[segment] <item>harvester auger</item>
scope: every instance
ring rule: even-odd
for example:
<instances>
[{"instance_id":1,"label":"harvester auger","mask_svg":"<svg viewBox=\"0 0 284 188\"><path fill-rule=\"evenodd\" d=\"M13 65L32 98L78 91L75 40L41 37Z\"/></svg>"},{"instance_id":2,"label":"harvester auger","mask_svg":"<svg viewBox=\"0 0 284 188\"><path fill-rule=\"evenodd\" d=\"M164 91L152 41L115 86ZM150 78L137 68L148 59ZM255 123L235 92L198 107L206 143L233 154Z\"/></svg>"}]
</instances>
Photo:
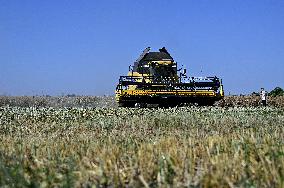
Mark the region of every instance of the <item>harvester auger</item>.
<instances>
[{"instance_id":1,"label":"harvester auger","mask_svg":"<svg viewBox=\"0 0 284 188\"><path fill-rule=\"evenodd\" d=\"M203 106L213 105L215 101L222 99L224 95L222 80L215 76L213 77L188 77L186 74L186 69L178 70L177 68L177 64L166 49L164 47L157 52L150 52L150 47L147 47L140 56L134 63L134 65L129 67L129 71L127 76L120 76L118 84L116 88L116 100L121 107L146 107L151 105L157 105L161 107L171 107L191 103L197 104Z\"/></svg>"}]
</instances>

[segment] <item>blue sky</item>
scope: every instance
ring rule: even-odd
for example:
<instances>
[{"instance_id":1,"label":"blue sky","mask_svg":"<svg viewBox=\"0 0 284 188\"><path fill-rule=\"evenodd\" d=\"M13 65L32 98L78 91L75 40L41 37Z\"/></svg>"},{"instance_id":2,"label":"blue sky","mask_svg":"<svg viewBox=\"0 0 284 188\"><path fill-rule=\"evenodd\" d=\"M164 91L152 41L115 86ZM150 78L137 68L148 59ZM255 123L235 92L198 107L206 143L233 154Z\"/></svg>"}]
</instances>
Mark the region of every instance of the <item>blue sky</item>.
<instances>
[{"instance_id":1,"label":"blue sky","mask_svg":"<svg viewBox=\"0 0 284 188\"><path fill-rule=\"evenodd\" d=\"M127 0L84 0L80 1L64 0L51 0L47 1L29 0L0 0L0 94L13 95L59 95L64 94L97 95L112 95L119 76L127 73L129 65L135 61L144 48L150 46L155 51L165 46L179 64L185 65L190 76L211 76L216 75L223 78L226 94L243 94L258 91L261 86L269 90L279 86L284 88L284 1L278 0L213 0L158 0L154 1L140 0L135 1Z\"/></svg>"}]
</instances>

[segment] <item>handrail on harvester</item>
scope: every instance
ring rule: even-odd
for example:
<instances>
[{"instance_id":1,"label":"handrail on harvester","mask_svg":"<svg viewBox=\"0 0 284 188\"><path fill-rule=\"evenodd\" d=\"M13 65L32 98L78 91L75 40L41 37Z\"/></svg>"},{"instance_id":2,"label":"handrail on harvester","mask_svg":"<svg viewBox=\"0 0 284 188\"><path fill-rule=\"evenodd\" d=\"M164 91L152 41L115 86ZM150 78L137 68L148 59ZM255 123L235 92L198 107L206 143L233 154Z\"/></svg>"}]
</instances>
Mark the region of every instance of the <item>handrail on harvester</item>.
<instances>
[{"instance_id":1,"label":"handrail on harvester","mask_svg":"<svg viewBox=\"0 0 284 188\"><path fill-rule=\"evenodd\" d=\"M162 78L162 80L158 80L152 76L120 76L118 88L116 89L122 89L123 86L125 86L135 85L139 88L148 89L156 89L177 90L201 90L203 89L208 90L212 90L216 91L221 88L221 81L219 78L215 77L187 77L189 78L183 80L183 82L179 82L170 77L169 78L165 77Z\"/></svg>"}]
</instances>

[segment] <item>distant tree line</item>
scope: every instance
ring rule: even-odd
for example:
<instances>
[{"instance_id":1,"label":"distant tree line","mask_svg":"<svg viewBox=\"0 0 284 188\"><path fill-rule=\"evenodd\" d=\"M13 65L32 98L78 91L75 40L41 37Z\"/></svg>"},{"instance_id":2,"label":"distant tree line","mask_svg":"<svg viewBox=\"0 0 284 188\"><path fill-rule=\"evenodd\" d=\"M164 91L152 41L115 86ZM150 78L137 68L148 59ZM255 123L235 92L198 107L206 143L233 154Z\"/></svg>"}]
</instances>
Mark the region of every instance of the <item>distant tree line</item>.
<instances>
[{"instance_id":1,"label":"distant tree line","mask_svg":"<svg viewBox=\"0 0 284 188\"><path fill-rule=\"evenodd\" d=\"M276 87L276 88L272 90L269 94L269 96L283 96L284 94L284 90L280 87Z\"/></svg>"},{"instance_id":2,"label":"distant tree line","mask_svg":"<svg viewBox=\"0 0 284 188\"><path fill-rule=\"evenodd\" d=\"M275 88L271 91L268 93L268 96L276 97L277 96L284 96L284 91L281 87L277 87ZM253 92L252 95L259 96L259 92Z\"/></svg>"}]
</instances>

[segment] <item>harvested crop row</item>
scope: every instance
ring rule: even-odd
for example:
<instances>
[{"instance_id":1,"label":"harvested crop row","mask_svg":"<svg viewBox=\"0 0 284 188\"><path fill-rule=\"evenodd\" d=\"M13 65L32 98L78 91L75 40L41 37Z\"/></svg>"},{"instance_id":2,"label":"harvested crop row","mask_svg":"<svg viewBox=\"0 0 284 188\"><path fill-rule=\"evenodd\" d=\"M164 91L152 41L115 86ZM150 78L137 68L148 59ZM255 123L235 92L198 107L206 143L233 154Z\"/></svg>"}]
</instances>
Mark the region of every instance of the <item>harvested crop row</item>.
<instances>
[{"instance_id":1,"label":"harvested crop row","mask_svg":"<svg viewBox=\"0 0 284 188\"><path fill-rule=\"evenodd\" d=\"M101 97L95 96L74 96L70 97L66 96L61 97L39 96L0 96L0 106L4 106L27 107L53 107L57 108L68 107L85 107L83 108L90 107L111 108L115 108L118 106L115 101L114 97L110 96L105 96ZM254 107L261 106L260 100L260 96L255 96L225 96L223 100L215 103L215 106L230 107L236 106L241 107ZM268 97L268 105L272 107L284 107L284 96L278 96L274 97Z\"/></svg>"}]
</instances>

